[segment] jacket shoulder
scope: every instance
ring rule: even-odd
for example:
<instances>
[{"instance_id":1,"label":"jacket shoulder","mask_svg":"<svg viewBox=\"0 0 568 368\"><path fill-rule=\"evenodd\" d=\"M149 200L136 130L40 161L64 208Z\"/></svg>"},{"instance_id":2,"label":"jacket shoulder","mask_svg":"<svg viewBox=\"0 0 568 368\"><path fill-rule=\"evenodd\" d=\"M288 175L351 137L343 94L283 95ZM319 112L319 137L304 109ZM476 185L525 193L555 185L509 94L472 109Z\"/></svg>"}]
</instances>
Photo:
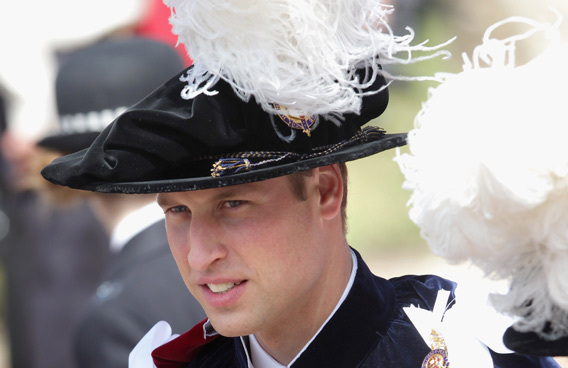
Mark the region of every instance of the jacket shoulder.
<instances>
[{"instance_id":1,"label":"jacket shoulder","mask_svg":"<svg viewBox=\"0 0 568 368\"><path fill-rule=\"evenodd\" d=\"M432 310L439 290L446 290L450 292L450 300L455 299L455 291L457 284L450 280L434 275L407 275L389 279L395 290L397 304L404 306L412 304L418 306L424 309Z\"/></svg>"}]
</instances>

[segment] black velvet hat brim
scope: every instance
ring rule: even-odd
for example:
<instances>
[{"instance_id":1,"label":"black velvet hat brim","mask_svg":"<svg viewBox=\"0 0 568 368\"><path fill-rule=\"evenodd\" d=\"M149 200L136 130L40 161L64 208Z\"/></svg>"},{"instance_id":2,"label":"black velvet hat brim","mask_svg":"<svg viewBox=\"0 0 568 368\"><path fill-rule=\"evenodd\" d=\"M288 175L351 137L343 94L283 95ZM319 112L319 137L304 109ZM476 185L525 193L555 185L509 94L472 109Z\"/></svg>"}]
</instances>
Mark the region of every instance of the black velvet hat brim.
<instances>
[{"instance_id":1,"label":"black velvet hat brim","mask_svg":"<svg viewBox=\"0 0 568 368\"><path fill-rule=\"evenodd\" d=\"M346 162L369 156L386 150L405 145L407 133L387 134L377 140L349 147L321 156L303 160L231 175L218 177L199 177L164 180L121 182L88 182L74 188L107 193L120 193L135 194L168 192L189 191L230 186L265 180L294 173L300 171L333 164ZM63 167L70 166L81 161L86 150L54 160L55 167L60 161L65 160Z\"/></svg>"}]
</instances>

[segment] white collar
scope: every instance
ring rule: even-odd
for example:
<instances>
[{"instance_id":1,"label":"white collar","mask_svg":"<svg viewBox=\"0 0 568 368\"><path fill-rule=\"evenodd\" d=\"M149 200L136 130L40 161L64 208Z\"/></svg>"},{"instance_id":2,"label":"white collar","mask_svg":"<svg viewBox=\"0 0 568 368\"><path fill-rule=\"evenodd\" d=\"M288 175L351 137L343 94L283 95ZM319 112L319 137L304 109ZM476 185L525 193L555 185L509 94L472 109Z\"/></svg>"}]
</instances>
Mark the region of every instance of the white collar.
<instances>
[{"instance_id":1,"label":"white collar","mask_svg":"<svg viewBox=\"0 0 568 368\"><path fill-rule=\"evenodd\" d=\"M241 336L241 339L244 349L247 355L248 367L251 368L289 368L301 355L317 336L339 308L347 296L353 285L356 273L358 267L357 263L357 259L354 252L351 249L352 263L352 268L350 277L345 289L340 299L331 313L326 320L315 334L287 366L282 365L269 355L261 346L253 334L248 336L248 340L250 347L250 357L245 340Z\"/></svg>"},{"instance_id":2,"label":"white collar","mask_svg":"<svg viewBox=\"0 0 568 368\"><path fill-rule=\"evenodd\" d=\"M117 253L135 236L143 230L158 221L164 218L164 214L161 208L157 205L156 201L144 206L130 213L121 220L113 230L110 237L110 250Z\"/></svg>"}]
</instances>

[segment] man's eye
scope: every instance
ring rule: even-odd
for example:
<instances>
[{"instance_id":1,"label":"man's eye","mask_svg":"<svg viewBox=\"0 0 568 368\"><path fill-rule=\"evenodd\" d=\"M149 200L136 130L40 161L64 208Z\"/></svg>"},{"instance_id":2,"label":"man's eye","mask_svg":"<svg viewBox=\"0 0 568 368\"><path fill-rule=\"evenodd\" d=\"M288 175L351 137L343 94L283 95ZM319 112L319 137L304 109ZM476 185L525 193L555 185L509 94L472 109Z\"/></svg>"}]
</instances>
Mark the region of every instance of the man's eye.
<instances>
[{"instance_id":1,"label":"man's eye","mask_svg":"<svg viewBox=\"0 0 568 368\"><path fill-rule=\"evenodd\" d=\"M227 201L222 204L226 207L232 208L240 206L243 202L244 201L238 200L230 200L232 201Z\"/></svg>"},{"instance_id":2,"label":"man's eye","mask_svg":"<svg viewBox=\"0 0 568 368\"><path fill-rule=\"evenodd\" d=\"M178 213L182 213L188 211L188 208L185 206L177 206L169 208L166 212Z\"/></svg>"}]
</instances>

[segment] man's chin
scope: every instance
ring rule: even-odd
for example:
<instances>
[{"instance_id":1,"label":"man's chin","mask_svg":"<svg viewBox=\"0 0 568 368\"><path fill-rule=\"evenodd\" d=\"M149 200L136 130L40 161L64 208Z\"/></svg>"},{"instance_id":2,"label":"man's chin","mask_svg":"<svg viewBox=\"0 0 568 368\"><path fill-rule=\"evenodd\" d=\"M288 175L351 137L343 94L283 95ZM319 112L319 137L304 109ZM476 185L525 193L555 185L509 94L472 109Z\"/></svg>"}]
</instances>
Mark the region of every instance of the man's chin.
<instances>
[{"instance_id":1,"label":"man's chin","mask_svg":"<svg viewBox=\"0 0 568 368\"><path fill-rule=\"evenodd\" d=\"M251 327L250 323L243 321L239 322L237 318L229 316L208 316L211 324L217 333L223 336L227 337L231 337L246 336L254 333L254 329Z\"/></svg>"}]
</instances>

